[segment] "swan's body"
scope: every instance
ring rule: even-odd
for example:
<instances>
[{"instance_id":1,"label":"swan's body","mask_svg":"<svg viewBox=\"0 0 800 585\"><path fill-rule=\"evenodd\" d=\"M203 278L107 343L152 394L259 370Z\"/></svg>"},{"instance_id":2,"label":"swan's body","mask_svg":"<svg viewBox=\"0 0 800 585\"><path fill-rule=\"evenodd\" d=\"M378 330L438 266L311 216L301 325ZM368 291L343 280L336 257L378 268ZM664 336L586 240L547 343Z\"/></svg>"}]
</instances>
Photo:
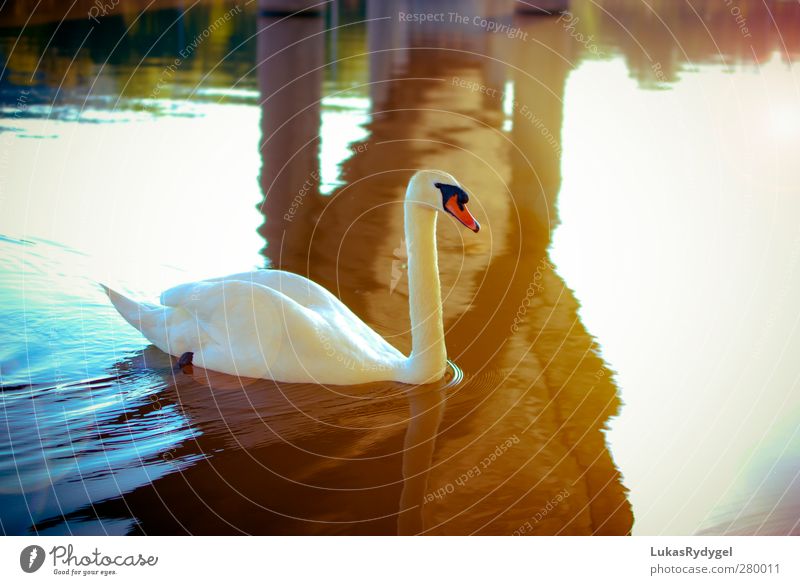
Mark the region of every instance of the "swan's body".
<instances>
[{"instance_id":1,"label":"swan's body","mask_svg":"<svg viewBox=\"0 0 800 585\"><path fill-rule=\"evenodd\" d=\"M365 324L329 291L302 276L279 270L258 270L205 281L183 284L162 293L159 305L136 303L111 290L110 297L121 314L161 350L176 356L190 351L194 353L194 363L205 368L246 377L265 378L288 382L322 382L332 384L348 384L398 378L402 371L404 356Z\"/></svg>"},{"instance_id":2,"label":"swan's body","mask_svg":"<svg viewBox=\"0 0 800 585\"><path fill-rule=\"evenodd\" d=\"M162 293L159 305L137 302L106 288L112 302L125 319L161 350L176 356L192 351L197 366L229 374L282 381L333 384L354 384L384 380L418 384L439 380L445 374L446 360L435 235L437 210L444 208L476 232L479 227L464 206L466 196L451 176L437 171L424 171L416 174L409 184L405 205L405 229L408 251L410 312L412 328L412 353L406 357L368 326L328 290L304 277L280 270L261 270L180 285ZM441 190L442 204L436 207L436 188Z\"/></svg>"}]
</instances>

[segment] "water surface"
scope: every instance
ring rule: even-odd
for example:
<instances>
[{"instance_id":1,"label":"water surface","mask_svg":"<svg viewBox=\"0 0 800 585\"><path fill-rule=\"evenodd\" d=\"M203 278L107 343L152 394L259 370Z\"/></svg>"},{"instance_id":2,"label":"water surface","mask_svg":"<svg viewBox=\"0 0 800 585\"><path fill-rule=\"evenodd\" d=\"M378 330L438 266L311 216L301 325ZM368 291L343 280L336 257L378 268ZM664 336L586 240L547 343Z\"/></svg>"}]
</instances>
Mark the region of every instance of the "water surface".
<instances>
[{"instance_id":1,"label":"water surface","mask_svg":"<svg viewBox=\"0 0 800 585\"><path fill-rule=\"evenodd\" d=\"M788 533L797 531L797 364L798 178L793 158L800 141L796 65L800 11L789 3L748 3L749 39L727 9L712 2L573 2L571 20L517 14L493 3L492 18L519 33L496 34L470 20L489 11L482 3L424 3L466 15L469 23L399 23L398 12L419 9L418 3L343 2L331 13L288 19L228 2L128 4L94 24L75 8L66 20L56 4L42 6L28 24L20 3L0 11L0 48L5 66L0 81L0 383L0 523L7 534L471 534ZM115 313L96 284L103 281L146 298L183 281L266 267L293 270L325 285L403 352L410 348L402 216L404 185L417 168L442 168L454 173L473 195L470 206L484 228L476 238L448 220L439 222L439 254L450 370L440 384L413 389L390 383L343 388L240 379L200 370L184 375Z\"/></svg>"}]
</instances>

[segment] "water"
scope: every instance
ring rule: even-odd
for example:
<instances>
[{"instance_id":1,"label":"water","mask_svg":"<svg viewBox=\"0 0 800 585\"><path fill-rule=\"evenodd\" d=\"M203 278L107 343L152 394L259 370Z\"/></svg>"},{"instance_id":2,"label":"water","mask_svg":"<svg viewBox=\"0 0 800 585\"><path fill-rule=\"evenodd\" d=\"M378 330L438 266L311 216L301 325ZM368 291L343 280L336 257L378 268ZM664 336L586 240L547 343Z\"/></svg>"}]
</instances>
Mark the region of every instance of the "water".
<instances>
[{"instance_id":1,"label":"water","mask_svg":"<svg viewBox=\"0 0 800 585\"><path fill-rule=\"evenodd\" d=\"M483 4L426 3L425 11L459 12L467 22L398 23L397 11L414 12L417 3L341 3L335 23L329 15L285 20L259 14L256 3L205 2L143 11L145 3L127 3L94 24L79 4L66 21L56 4L41 7L23 30L31 8L20 2L0 11L0 48L6 66L0 79L0 398L0 523L7 534L396 534L797 533L797 343L799 173L793 159L800 142L796 57L800 11L792 3L745 3L748 33L721 2L574 2L568 19L516 15L495 4L495 22L508 25L505 35L471 19ZM416 167L451 170L472 193L471 208L484 227L476 238L448 220L440 222L438 242L450 370L442 383L412 390L392 382L348 388L281 384L204 372L185 374L116 315L96 283L105 282L147 298L179 282L264 267L279 267L307 275L330 289L400 350L410 350L401 201L406 181Z\"/></svg>"}]
</instances>

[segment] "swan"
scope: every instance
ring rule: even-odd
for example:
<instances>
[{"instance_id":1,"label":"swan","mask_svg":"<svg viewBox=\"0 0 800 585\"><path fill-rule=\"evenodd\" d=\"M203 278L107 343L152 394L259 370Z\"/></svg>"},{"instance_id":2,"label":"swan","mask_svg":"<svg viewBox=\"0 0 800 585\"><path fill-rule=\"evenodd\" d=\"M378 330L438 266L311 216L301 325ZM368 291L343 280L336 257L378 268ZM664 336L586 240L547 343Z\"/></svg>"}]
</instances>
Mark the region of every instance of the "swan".
<instances>
[{"instance_id":1,"label":"swan","mask_svg":"<svg viewBox=\"0 0 800 585\"><path fill-rule=\"evenodd\" d=\"M409 296L412 343L411 353L407 357L367 325L331 292L309 279L287 271L264 269L178 285L161 293L160 304L135 301L101 284L121 316L162 351L181 358L182 367L188 361L206 369L243 377L272 379L279 382L348 385L380 381L394 381L414 385L434 382L442 378L446 370L446 352L443 329L441 295L436 244L437 213L445 212L477 234L481 226L465 206L470 198L453 176L441 171L426 170L415 173L408 184L404 204L404 227L408 258Z\"/></svg>"}]
</instances>

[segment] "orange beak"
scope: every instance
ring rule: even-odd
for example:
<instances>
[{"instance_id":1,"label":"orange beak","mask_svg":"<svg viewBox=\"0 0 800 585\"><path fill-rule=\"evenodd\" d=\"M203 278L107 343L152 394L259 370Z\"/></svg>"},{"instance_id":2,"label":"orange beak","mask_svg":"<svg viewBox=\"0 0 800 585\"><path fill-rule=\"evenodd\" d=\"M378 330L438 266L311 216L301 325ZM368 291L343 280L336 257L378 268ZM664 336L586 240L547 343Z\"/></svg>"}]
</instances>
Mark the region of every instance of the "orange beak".
<instances>
[{"instance_id":1,"label":"orange beak","mask_svg":"<svg viewBox=\"0 0 800 585\"><path fill-rule=\"evenodd\" d=\"M446 210L464 225L472 231L477 233L480 229L480 225L476 219L471 214L464 204L459 205L456 196L452 196L446 203L445 206Z\"/></svg>"}]
</instances>

